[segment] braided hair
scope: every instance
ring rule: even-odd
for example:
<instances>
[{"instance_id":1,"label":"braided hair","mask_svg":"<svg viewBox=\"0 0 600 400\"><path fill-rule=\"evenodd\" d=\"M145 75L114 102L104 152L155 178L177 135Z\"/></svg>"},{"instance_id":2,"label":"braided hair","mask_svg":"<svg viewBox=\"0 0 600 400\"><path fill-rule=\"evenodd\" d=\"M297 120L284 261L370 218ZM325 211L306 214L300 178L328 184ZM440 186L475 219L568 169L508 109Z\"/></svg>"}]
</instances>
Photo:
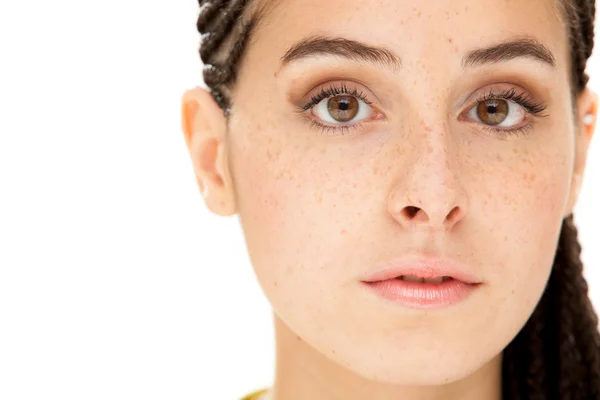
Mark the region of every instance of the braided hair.
<instances>
[{"instance_id":1,"label":"braided hair","mask_svg":"<svg viewBox=\"0 0 600 400\"><path fill-rule=\"evenodd\" d=\"M504 350L502 369L502 395L504 400L583 400L600 399L600 334L598 330L598 317L588 296L588 285L584 277L578 233L571 213L563 221L551 273L541 298L527 322ZM237 69L244 49L258 20L265 11L264 2L260 1L262 8L253 7L258 0L199 0L200 8L197 27L201 35L200 56L205 66L203 72L204 82L210 89L212 95L227 117L231 111L231 89L235 83ZM572 103L587 85L589 78L585 71L587 61L593 50L594 38L595 0L555 0L569 36L571 59L570 69Z\"/></svg>"}]
</instances>

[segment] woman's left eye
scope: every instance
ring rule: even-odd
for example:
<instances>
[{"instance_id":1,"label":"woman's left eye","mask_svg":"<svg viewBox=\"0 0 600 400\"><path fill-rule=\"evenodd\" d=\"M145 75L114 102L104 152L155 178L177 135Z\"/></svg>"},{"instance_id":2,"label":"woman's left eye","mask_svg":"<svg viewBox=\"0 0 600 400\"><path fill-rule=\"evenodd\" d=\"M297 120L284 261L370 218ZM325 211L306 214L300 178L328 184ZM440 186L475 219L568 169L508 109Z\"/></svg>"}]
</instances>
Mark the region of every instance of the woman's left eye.
<instances>
[{"instance_id":1,"label":"woman's left eye","mask_svg":"<svg viewBox=\"0 0 600 400\"><path fill-rule=\"evenodd\" d=\"M483 129L491 131L501 137L513 134L521 134L533 128L533 121L528 121L534 118L544 118L549 115L541 113L548 107L545 103L534 100L531 96L524 92L517 94L515 88L511 88L507 90L497 92L492 90L478 99L474 107L466 112L468 119L479 123Z\"/></svg>"},{"instance_id":2,"label":"woman's left eye","mask_svg":"<svg viewBox=\"0 0 600 400\"><path fill-rule=\"evenodd\" d=\"M512 101L499 98L500 99L492 99L481 101L469 110L467 114L471 119L489 126L499 127L507 129L515 128L523 122L528 112L520 105Z\"/></svg>"}]
</instances>

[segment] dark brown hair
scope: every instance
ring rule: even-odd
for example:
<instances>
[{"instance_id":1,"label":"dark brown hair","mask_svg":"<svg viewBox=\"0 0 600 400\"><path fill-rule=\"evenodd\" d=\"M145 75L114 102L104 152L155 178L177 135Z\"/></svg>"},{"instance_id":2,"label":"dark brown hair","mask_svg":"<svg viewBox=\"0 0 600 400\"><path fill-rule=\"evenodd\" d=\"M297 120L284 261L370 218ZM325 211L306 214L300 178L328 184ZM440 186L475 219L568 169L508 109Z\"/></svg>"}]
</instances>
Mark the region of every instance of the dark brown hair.
<instances>
[{"instance_id":1,"label":"dark brown hair","mask_svg":"<svg viewBox=\"0 0 600 400\"><path fill-rule=\"evenodd\" d=\"M504 351L502 374L503 386L503 399L508 400L546 400L550 399L571 400L583 400L600 399L600 335L598 331L598 317L588 296L588 285L583 275L583 266L580 258L581 250L572 214L563 220L552 270L542 297L527 322ZM202 36L200 54L204 65L203 78L217 104L222 108L227 116L231 111L231 93L244 49L256 25L268 10L265 1L247 0L200 0L200 10L197 27ZM595 0L553 0L561 14L570 43L571 55L571 94L574 106L576 97L586 86L589 78L585 72L586 64L594 45Z\"/></svg>"}]
</instances>

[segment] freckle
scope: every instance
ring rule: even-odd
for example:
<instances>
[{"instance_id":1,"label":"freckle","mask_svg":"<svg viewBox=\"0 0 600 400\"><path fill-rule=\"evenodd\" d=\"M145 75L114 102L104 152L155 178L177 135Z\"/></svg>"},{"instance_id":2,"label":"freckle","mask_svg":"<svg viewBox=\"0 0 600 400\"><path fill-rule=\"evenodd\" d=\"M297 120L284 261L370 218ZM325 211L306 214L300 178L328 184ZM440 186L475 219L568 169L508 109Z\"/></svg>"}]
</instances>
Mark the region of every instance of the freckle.
<instances>
[{"instance_id":1,"label":"freckle","mask_svg":"<svg viewBox=\"0 0 600 400\"><path fill-rule=\"evenodd\" d=\"M278 286L278 282L276 281L274 281L274 286L277 287Z\"/></svg>"},{"instance_id":2,"label":"freckle","mask_svg":"<svg viewBox=\"0 0 600 400\"><path fill-rule=\"evenodd\" d=\"M503 158L499 153L496 158L498 159L496 160L500 162L503 161Z\"/></svg>"},{"instance_id":3,"label":"freckle","mask_svg":"<svg viewBox=\"0 0 600 400\"><path fill-rule=\"evenodd\" d=\"M420 10L418 13L418 17L421 17L422 16L422 12Z\"/></svg>"},{"instance_id":4,"label":"freckle","mask_svg":"<svg viewBox=\"0 0 600 400\"><path fill-rule=\"evenodd\" d=\"M453 39L452 38L448 38L448 42L451 43L453 42Z\"/></svg>"},{"instance_id":5,"label":"freckle","mask_svg":"<svg viewBox=\"0 0 600 400\"><path fill-rule=\"evenodd\" d=\"M344 235L347 231L344 229L343 228L340 232L340 235Z\"/></svg>"}]
</instances>

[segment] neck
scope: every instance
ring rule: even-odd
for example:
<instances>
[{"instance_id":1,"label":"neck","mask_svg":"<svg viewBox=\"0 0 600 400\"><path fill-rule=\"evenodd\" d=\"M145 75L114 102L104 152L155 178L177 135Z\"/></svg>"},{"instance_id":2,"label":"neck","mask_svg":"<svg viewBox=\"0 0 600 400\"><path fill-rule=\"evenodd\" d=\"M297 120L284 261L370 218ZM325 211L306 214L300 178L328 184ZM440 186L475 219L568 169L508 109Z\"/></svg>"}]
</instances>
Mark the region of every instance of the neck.
<instances>
[{"instance_id":1,"label":"neck","mask_svg":"<svg viewBox=\"0 0 600 400\"><path fill-rule=\"evenodd\" d=\"M501 400L502 353L470 375L460 380L437 386L402 386L369 380L359 375L326 357L291 331L284 322L274 315L275 321L276 355L276 366L274 383L266 398L270 400L361 400L367 398L376 398L380 400L479 400Z\"/></svg>"}]
</instances>

